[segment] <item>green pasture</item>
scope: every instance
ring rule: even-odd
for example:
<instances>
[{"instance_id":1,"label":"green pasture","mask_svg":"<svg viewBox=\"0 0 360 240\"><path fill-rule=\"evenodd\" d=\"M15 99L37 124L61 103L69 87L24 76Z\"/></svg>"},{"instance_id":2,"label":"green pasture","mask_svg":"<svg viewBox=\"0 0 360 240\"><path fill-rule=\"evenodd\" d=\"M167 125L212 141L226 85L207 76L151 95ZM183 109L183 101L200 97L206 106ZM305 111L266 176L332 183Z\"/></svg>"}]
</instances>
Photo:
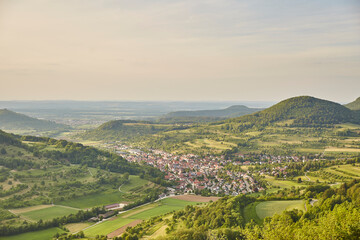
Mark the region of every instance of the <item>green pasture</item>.
<instances>
[{"instance_id":1,"label":"green pasture","mask_svg":"<svg viewBox=\"0 0 360 240\"><path fill-rule=\"evenodd\" d=\"M258 203L255 208L257 216L261 219L263 219L266 217L270 217L274 215L275 214L279 214L286 210L290 210L297 209L304 211L305 211L304 205L304 201L302 200L290 200L286 201L267 201Z\"/></svg>"},{"instance_id":2,"label":"green pasture","mask_svg":"<svg viewBox=\"0 0 360 240\"><path fill-rule=\"evenodd\" d=\"M75 208L86 209L98 206L108 205L110 204L117 203L121 202L125 200L124 197L125 194L120 192L116 189L112 190L110 190L106 192L98 193L85 196L73 199L62 201L55 204L73 207Z\"/></svg>"},{"instance_id":3,"label":"green pasture","mask_svg":"<svg viewBox=\"0 0 360 240\"><path fill-rule=\"evenodd\" d=\"M143 186L145 186L150 183L150 182L144 179L142 179L138 176L134 175L130 175L129 179L130 179L129 183L125 184L122 186L121 187L121 191L124 192L130 192L139 188Z\"/></svg>"},{"instance_id":4,"label":"green pasture","mask_svg":"<svg viewBox=\"0 0 360 240\"><path fill-rule=\"evenodd\" d=\"M148 204L144 206L127 211L110 220L108 220L89 228L83 231L86 235L92 237L98 235L106 235L127 224L132 222L136 220L145 220L157 216L169 213L171 211L183 209L185 206L190 205L198 204L198 202L194 202L175 199L167 198L155 203Z\"/></svg>"},{"instance_id":5,"label":"green pasture","mask_svg":"<svg viewBox=\"0 0 360 240\"><path fill-rule=\"evenodd\" d=\"M66 215L74 214L78 212L78 210L70 208L59 206L55 206L47 208L31 211L20 214L23 216L32 220L37 221L41 219L45 221L46 220L50 220L57 217L68 216Z\"/></svg>"},{"instance_id":6,"label":"green pasture","mask_svg":"<svg viewBox=\"0 0 360 240\"><path fill-rule=\"evenodd\" d=\"M0 237L0 240L47 240L52 239L53 236L57 233L63 233L65 232L61 229L57 228L51 228L49 229L25 233L11 236Z\"/></svg>"},{"instance_id":7,"label":"green pasture","mask_svg":"<svg viewBox=\"0 0 360 240\"><path fill-rule=\"evenodd\" d=\"M150 183L149 181L142 179L138 176L130 175L130 182L121 186L121 193L118 188L114 189L109 189L104 192L93 194L81 197L74 199L67 200L59 202L56 204L67 206L84 209L91 208L91 207L107 205L115 203L119 203L123 201L134 201L140 196L133 194L140 190L144 190Z\"/></svg>"},{"instance_id":8,"label":"green pasture","mask_svg":"<svg viewBox=\"0 0 360 240\"><path fill-rule=\"evenodd\" d=\"M131 219L118 217L114 220L108 220L89 228L85 230L84 231L85 235L91 237L93 237L97 235L106 235L118 229L127 224L131 223L135 219Z\"/></svg>"}]
</instances>

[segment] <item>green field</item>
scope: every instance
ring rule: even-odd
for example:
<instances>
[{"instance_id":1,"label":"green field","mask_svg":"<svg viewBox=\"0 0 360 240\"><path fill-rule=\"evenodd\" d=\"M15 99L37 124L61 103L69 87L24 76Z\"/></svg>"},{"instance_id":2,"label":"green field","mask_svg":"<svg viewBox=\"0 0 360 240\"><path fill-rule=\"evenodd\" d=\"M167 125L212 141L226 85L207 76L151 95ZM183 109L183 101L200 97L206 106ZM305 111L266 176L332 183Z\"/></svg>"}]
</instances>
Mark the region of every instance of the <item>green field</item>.
<instances>
[{"instance_id":1,"label":"green field","mask_svg":"<svg viewBox=\"0 0 360 240\"><path fill-rule=\"evenodd\" d=\"M97 206L101 206L110 204L114 203L118 203L124 200L123 196L126 195L117 190L113 189L115 190L110 190L106 192L95 194L93 194L77 198L59 202L56 204L77 208L86 209Z\"/></svg>"},{"instance_id":2,"label":"green field","mask_svg":"<svg viewBox=\"0 0 360 240\"><path fill-rule=\"evenodd\" d=\"M48 229L39 231L25 233L11 236L1 237L0 236L0 240L47 240L52 239L53 236L57 233L63 233L65 232L61 229L57 228L52 228Z\"/></svg>"},{"instance_id":3,"label":"green field","mask_svg":"<svg viewBox=\"0 0 360 240\"><path fill-rule=\"evenodd\" d=\"M93 227L84 230L85 235L91 237L93 237L97 235L106 235L129 223L130 223L135 220L133 219L131 219L118 217L114 220L106 221L99 224Z\"/></svg>"},{"instance_id":4,"label":"green field","mask_svg":"<svg viewBox=\"0 0 360 240\"><path fill-rule=\"evenodd\" d=\"M294 181L287 180L275 179L274 177L270 176L266 176L265 179L267 182L273 186L279 187L282 188L290 188L294 186L295 187L300 187L305 185L302 183L298 183L297 181L293 180ZM303 182L304 181L307 179L303 178Z\"/></svg>"},{"instance_id":5,"label":"green field","mask_svg":"<svg viewBox=\"0 0 360 240\"><path fill-rule=\"evenodd\" d=\"M119 215L115 218L101 223L89 228L84 231L85 235L92 237L98 235L106 235L127 224L132 222L136 220L145 220L155 216L163 215L172 211L177 210L183 209L185 206L190 205L198 204L198 202L193 202L175 199L167 198L155 203L153 203L137 208L128 211L124 213Z\"/></svg>"},{"instance_id":6,"label":"green field","mask_svg":"<svg viewBox=\"0 0 360 240\"><path fill-rule=\"evenodd\" d=\"M151 217L165 214L175 210L179 210L184 208L185 206L198 204L198 202L194 202L186 201L176 199L166 198L168 199L161 200L157 206L151 209L149 209L131 216L128 218L134 219L138 219L145 220L151 218Z\"/></svg>"},{"instance_id":7,"label":"green field","mask_svg":"<svg viewBox=\"0 0 360 240\"><path fill-rule=\"evenodd\" d=\"M304 206L304 204L303 200L289 200L287 201L270 201L262 202L256 205L256 208L255 206L257 216L261 219L263 219L266 217L270 217L274 215L275 214L279 214L286 210L298 209L301 210L305 211Z\"/></svg>"},{"instance_id":8,"label":"green field","mask_svg":"<svg viewBox=\"0 0 360 240\"><path fill-rule=\"evenodd\" d=\"M146 179L142 179L138 176L132 175L128 178L130 178L130 182L121 186L121 191L124 192L137 191L142 187L147 185L148 183L149 185L149 181L145 180Z\"/></svg>"},{"instance_id":9,"label":"green field","mask_svg":"<svg viewBox=\"0 0 360 240\"><path fill-rule=\"evenodd\" d=\"M149 181L142 179L138 176L130 175L130 182L121 186L121 193L118 188L114 189L110 189L105 192L94 194L89 195L59 202L56 204L67 206L78 208L85 209L97 206L101 206L115 203L119 203L123 201L131 201L136 200L137 195L133 194L136 193L140 194L143 191L148 187L149 187L151 183Z\"/></svg>"},{"instance_id":10,"label":"green field","mask_svg":"<svg viewBox=\"0 0 360 240\"><path fill-rule=\"evenodd\" d=\"M78 210L70 208L59 206L55 206L47 208L31 211L20 214L23 216L32 220L37 221L41 219L44 220L50 220L57 217L60 217L76 213L78 212Z\"/></svg>"}]
</instances>

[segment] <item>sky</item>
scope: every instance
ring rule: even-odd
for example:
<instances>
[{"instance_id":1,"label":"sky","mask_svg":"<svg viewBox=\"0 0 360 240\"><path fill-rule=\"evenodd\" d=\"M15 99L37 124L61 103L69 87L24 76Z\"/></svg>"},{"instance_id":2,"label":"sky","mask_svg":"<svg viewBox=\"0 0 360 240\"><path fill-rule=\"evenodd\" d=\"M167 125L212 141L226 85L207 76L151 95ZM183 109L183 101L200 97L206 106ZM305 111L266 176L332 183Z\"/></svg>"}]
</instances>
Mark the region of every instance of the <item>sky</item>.
<instances>
[{"instance_id":1,"label":"sky","mask_svg":"<svg viewBox=\"0 0 360 240\"><path fill-rule=\"evenodd\" d=\"M308 95L345 103L360 97L360 0L319 0L315 1L263 0L97 0L0 0L0 100L119 100L142 101L156 100L167 101L276 101L299 95Z\"/></svg>"}]
</instances>

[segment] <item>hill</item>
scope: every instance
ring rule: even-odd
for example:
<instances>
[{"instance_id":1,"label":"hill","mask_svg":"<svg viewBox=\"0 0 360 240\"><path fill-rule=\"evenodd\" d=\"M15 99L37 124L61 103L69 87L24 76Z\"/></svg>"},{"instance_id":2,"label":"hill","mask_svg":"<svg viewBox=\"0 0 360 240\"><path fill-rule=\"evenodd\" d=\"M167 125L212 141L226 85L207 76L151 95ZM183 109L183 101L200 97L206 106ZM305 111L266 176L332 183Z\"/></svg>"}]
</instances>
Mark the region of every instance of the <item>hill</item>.
<instances>
[{"instance_id":1,"label":"hill","mask_svg":"<svg viewBox=\"0 0 360 240\"><path fill-rule=\"evenodd\" d=\"M123 202L133 206L155 200L164 189L159 184L167 186L164 180L164 174L152 167L128 162L120 156L76 143L43 137L20 136L0 131L0 236L60 226L60 223L71 223L86 220L99 213L104 205ZM84 212L84 209L95 209ZM81 209L83 213L78 213ZM43 222L38 222L41 218Z\"/></svg>"},{"instance_id":2,"label":"hill","mask_svg":"<svg viewBox=\"0 0 360 240\"><path fill-rule=\"evenodd\" d=\"M90 130L82 134L78 135L78 137L88 140L88 139L95 140L120 140L124 141L133 140L137 139L142 136L155 134L159 132L166 131L174 128L174 126L169 124L157 124L149 122L144 121L126 120L115 120L104 123L97 128Z\"/></svg>"},{"instance_id":3,"label":"hill","mask_svg":"<svg viewBox=\"0 0 360 240\"><path fill-rule=\"evenodd\" d=\"M5 109L1 109L0 112L0 129L13 130L32 130L41 131L56 130L68 128L68 126L62 124L58 124L54 122L45 120L42 120L34 118Z\"/></svg>"},{"instance_id":4,"label":"hill","mask_svg":"<svg viewBox=\"0 0 360 240\"><path fill-rule=\"evenodd\" d=\"M346 107L352 110L360 110L360 97L358 98L354 101L345 105Z\"/></svg>"},{"instance_id":5,"label":"hill","mask_svg":"<svg viewBox=\"0 0 360 240\"><path fill-rule=\"evenodd\" d=\"M254 114L241 117L229 120L229 122L247 122L256 125L266 125L270 123L279 122L289 120L291 125L296 126L312 126L328 124L351 123L360 123L360 116L355 112L337 103L312 97L308 96L299 96L301 97L296 97L285 100L269 108Z\"/></svg>"},{"instance_id":6,"label":"hill","mask_svg":"<svg viewBox=\"0 0 360 240\"><path fill-rule=\"evenodd\" d=\"M161 149L168 152L203 154L210 153L222 153L230 150L240 152L263 152L275 154L306 153L311 152L320 154L329 149L335 153L348 152L359 153L357 145L360 129L360 121L359 112L351 110L337 103L306 96L301 96L285 100L265 110L248 115L209 123L201 123L188 125L172 124L164 124L145 122L129 122L113 121L105 124L96 129L86 132L78 137L88 140L122 141L135 147L144 148Z\"/></svg>"},{"instance_id":7,"label":"hill","mask_svg":"<svg viewBox=\"0 0 360 240\"><path fill-rule=\"evenodd\" d=\"M249 108L243 105L235 105L224 109L212 110L185 111L181 111L171 112L160 117L159 122L176 122L180 123L181 122L185 123L198 122L207 122L221 120L223 119L237 117L263 110L259 108Z\"/></svg>"}]
</instances>

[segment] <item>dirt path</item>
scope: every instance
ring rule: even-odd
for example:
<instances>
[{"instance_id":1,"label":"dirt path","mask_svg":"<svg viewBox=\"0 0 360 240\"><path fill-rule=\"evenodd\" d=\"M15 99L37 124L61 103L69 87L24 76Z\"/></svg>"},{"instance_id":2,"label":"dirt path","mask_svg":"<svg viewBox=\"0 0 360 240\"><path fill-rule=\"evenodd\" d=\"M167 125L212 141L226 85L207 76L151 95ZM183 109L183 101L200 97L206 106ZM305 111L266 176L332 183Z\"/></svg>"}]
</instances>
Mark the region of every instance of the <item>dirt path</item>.
<instances>
[{"instance_id":1,"label":"dirt path","mask_svg":"<svg viewBox=\"0 0 360 240\"><path fill-rule=\"evenodd\" d=\"M124 193L126 192L121 191L121 187L125 184L121 184L123 185L120 185L118 190L120 191L118 192Z\"/></svg>"},{"instance_id":2,"label":"dirt path","mask_svg":"<svg viewBox=\"0 0 360 240\"><path fill-rule=\"evenodd\" d=\"M107 237L112 238L118 236L123 233L124 233L127 227L133 227L142 222L142 220L136 220L132 222L123 226L120 228L108 234Z\"/></svg>"},{"instance_id":3,"label":"dirt path","mask_svg":"<svg viewBox=\"0 0 360 240\"><path fill-rule=\"evenodd\" d=\"M174 195L176 196L171 196L171 198L182 200L188 201L199 202L203 202L216 201L221 198L219 197L207 197L196 195Z\"/></svg>"},{"instance_id":4,"label":"dirt path","mask_svg":"<svg viewBox=\"0 0 360 240\"><path fill-rule=\"evenodd\" d=\"M57 206L71 209L78 210L79 211L83 209L77 208L76 208L68 206L61 205L53 204L53 206Z\"/></svg>"}]
</instances>

